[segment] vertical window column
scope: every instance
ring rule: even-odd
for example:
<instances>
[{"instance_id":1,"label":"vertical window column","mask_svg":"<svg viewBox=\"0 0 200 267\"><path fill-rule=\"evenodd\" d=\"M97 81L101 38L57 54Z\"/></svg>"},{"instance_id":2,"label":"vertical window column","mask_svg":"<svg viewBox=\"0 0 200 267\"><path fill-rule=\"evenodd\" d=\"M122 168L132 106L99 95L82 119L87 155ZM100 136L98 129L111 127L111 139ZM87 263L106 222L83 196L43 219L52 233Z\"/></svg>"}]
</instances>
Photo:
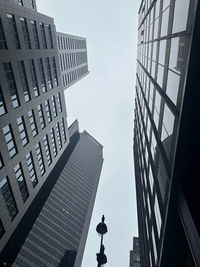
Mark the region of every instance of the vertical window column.
<instances>
[{"instance_id":1,"label":"vertical window column","mask_svg":"<svg viewBox=\"0 0 200 267\"><path fill-rule=\"evenodd\" d=\"M29 59L29 65L31 76L32 82L33 92L35 97L39 96L39 91L37 78L36 73L34 61L32 58L30 61Z\"/></svg>"},{"instance_id":2,"label":"vertical window column","mask_svg":"<svg viewBox=\"0 0 200 267\"><path fill-rule=\"evenodd\" d=\"M20 162L19 164L17 164L14 168L15 175L18 183L21 194L23 201L24 202L26 201L29 196L28 190L27 188L26 181L25 181L22 169Z\"/></svg>"},{"instance_id":3,"label":"vertical window column","mask_svg":"<svg viewBox=\"0 0 200 267\"><path fill-rule=\"evenodd\" d=\"M30 124L33 137L37 135L38 132L37 129L35 118L33 110L29 110L31 111L28 111L28 113Z\"/></svg>"},{"instance_id":4,"label":"vertical window column","mask_svg":"<svg viewBox=\"0 0 200 267\"><path fill-rule=\"evenodd\" d=\"M39 163L39 167L41 175L43 175L45 172L45 168L42 154L41 147L40 143L37 143L35 147L37 155L38 163Z\"/></svg>"},{"instance_id":5,"label":"vertical window column","mask_svg":"<svg viewBox=\"0 0 200 267\"><path fill-rule=\"evenodd\" d=\"M20 17L20 20L21 24L24 37L25 48L27 49L31 49L31 46L29 34L27 24L27 22L25 18Z\"/></svg>"},{"instance_id":6,"label":"vertical window column","mask_svg":"<svg viewBox=\"0 0 200 267\"><path fill-rule=\"evenodd\" d=\"M40 80L42 88L42 90L44 93L47 92L46 83L45 78L43 65L41 57L39 60L38 58L38 64L40 76Z\"/></svg>"},{"instance_id":7,"label":"vertical window column","mask_svg":"<svg viewBox=\"0 0 200 267\"><path fill-rule=\"evenodd\" d=\"M45 106L47 117L48 122L50 123L52 120L52 118L50 108L49 100L45 100Z\"/></svg>"},{"instance_id":8,"label":"vertical window column","mask_svg":"<svg viewBox=\"0 0 200 267\"><path fill-rule=\"evenodd\" d=\"M58 86L58 79L56 65L55 57L52 58L53 70L54 82L55 86Z\"/></svg>"},{"instance_id":9,"label":"vertical window column","mask_svg":"<svg viewBox=\"0 0 200 267\"><path fill-rule=\"evenodd\" d=\"M24 121L23 117L19 117L18 119L17 117L17 121L18 129L20 134L21 142L22 140L22 145L24 146L28 143L28 139L26 130Z\"/></svg>"},{"instance_id":10,"label":"vertical window column","mask_svg":"<svg viewBox=\"0 0 200 267\"><path fill-rule=\"evenodd\" d=\"M48 137L46 134L43 138L45 149L46 156L48 164L49 165L50 165L52 161L49 145Z\"/></svg>"},{"instance_id":11,"label":"vertical window column","mask_svg":"<svg viewBox=\"0 0 200 267\"><path fill-rule=\"evenodd\" d=\"M17 152L17 150L13 135L11 126L9 125L8 125L3 128L3 132L5 137L6 142L10 157L12 158Z\"/></svg>"},{"instance_id":12,"label":"vertical window column","mask_svg":"<svg viewBox=\"0 0 200 267\"><path fill-rule=\"evenodd\" d=\"M57 111L56 104L55 96L53 96L51 97L53 110L54 117L58 116L57 115Z\"/></svg>"},{"instance_id":13,"label":"vertical window column","mask_svg":"<svg viewBox=\"0 0 200 267\"><path fill-rule=\"evenodd\" d=\"M38 184L38 180L36 174L34 163L33 159L32 154L30 151L26 156L26 160L28 167L30 177L32 182L32 184L34 189L37 184Z\"/></svg>"},{"instance_id":14,"label":"vertical window column","mask_svg":"<svg viewBox=\"0 0 200 267\"><path fill-rule=\"evenodd\" d=\"M45 32L44 23L38 23L40 24L40 28L42 40L43 48L46 49L47 49L47 44Z\"/></svg>"},{"instance_id":15,"label":"vertical window column","mask_svg":"<svg viewBox=\"0 0 200 267\"><path fill-rule=\"evenodd\" d=\"M2 64L4 65L4 69L8 85L9 92L10 94L13 107L14 108L18 107L20 104L18 95L17 90L17 89L14 76L11 63L10 62Z\"/></svg>"},{"instance_id":16,"label":"vertical window column","mask_svg":"<svg viewBox=\"0 0 200 267\"><path fill-rule=\"evenodd\" d=\"M10 14L7 14L8 21L10 30L11 40L12 38L13 47L17 49L20 49L20 45L18 33L15 20L14 15Z\"/></svg>"},{"instance_id":17,"label":"vertical window column","mask_svg":"<svg viewBox=\"0 0 200 267\"><path fill-rule=\"evenodd\" d=\"M8 49L7 48L7 46L5 36L3 27L2 22L0 17L0 50Z\"/></svg>"},{"instance_id":18,"label":"vertical window column","mask_svg":"<svg viewBox=\"0 0 200 267\"><path fill-rule=\"evenodd\" d=\"M47 57L45 58L46 62L47 74L48 79L49 89L52 89L53 88L52 79L51 71L49 58Z\"/></svg>"},{"instance_id":19,"label":"vertical window column","mask_svg":"<svg viewBox=\"0 0 200 267\"><path fill-rule=\"evenodd\" d=\"M62 118L61 121L61 127L63 140L64 144L66 141L66 135L64 122L64 118Z\"/></svg>"},{"instance_id":20,"label":"vertical window column","mask_svg":"<svg viewBox=\"0 0 200 267\"><path fill-rule=\"evenodd\" d=\"M0 189L2 193L3 197L4 200L9 214L12 220L14 219L18 212L17 206L15 201L14 197L9 181L7 177L0 182Z\"/></svg>"},{"instance_id":21,"label":"vertical window column","mask_svg":"<svg viewBox=\"0 0 200 267\"><path fill-rule=\"evenodd\" d=\"M62 148L62 144L60 130L59 123L56 123L56 129L58 144L60 150Z\"/></svg>"},{"instance_id":22,"label":"vertical window column","mask_svg":"<svg viewBox=\"0 0 200 267\"><path fill-rule=\"evenodd\" d=\"M0 85L0 116L1 116L6 113L6 108L4 99L1 87Z\"/></svg>"},{"instance_id":23,"label":"vertical window column","mask_svg":"<svg viewBox=\"0 0 200 267\"><path fill-rule=\"evenodd\" d=\"M40 122L41 129L43 129L45 126L44 113L43 115L42 105L39 105L37 106L38 114Z\"/></svg>"},{"instance_id":24,"label":"vertical window column","mask_svg":"<svg viewBox=\"0 0 200 267\"><path fill-rule=\"evenodd\" d=\"M54 157L56 157L57 153L57 150L55 136L54 130L53 127L50 131L50 135L52 144Z\"/></svg>"},{"instance_id":25,"label":"vertical window column","mask_svg":"<svg viewBox=\"0 0 200 267\"><path fill-rule=\"evenodd\" d=\"M52 35L51 26L49 25L45 25L47 26L47 30L49 42L49 46L52 50L53 48L53 42Z\"/></svg>"},{"instance_id":26,"label":"vertical window column","mask_svg":"<svg viewBox=\"0 0 200 267\"><path fill-rule=\"evenodd\" d=\"M17 63L19 71L21 83L24 95L25 102L30 101L30 96L29 87L28 85L26 73L24 63L23 61L18 61Z\"/></svg>"},{"instance_id":27,"label":"vertical window column","mask_svg":"<svg viewBox=\"0 0 200 267\"><path fill-rule=\"evenodd\" d=\"M58 108L59 113L63 112L62 111L62 109L61 100L60 93L57 93L56 96L57 96Z\"/></svg>"},{"instance_id":28,"label":"vertical window column","mask_svg":"<svg viewBox=\"0 0 200 267\"><path fill-rule=\"evenodd\" d=\"M39 41L38 37L38 33L36 23L36 21L32 20L30 20L32 27L34 41L35 47L36 49L40 49Z\"/></svg>"}]
</instances>

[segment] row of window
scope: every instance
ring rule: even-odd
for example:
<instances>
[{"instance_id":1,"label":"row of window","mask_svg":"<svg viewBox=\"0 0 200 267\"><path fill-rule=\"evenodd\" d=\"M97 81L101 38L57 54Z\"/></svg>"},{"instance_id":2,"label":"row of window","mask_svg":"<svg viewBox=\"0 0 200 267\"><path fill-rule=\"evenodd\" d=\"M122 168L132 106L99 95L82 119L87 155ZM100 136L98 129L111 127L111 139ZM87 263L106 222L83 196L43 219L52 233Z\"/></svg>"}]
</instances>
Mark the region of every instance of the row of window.
<instances>
[{"instance_id":1,"label":"row of window","mask_svg":"<svg viewBox=\"0 0 200 267\"><path fill-rule=\"evenodd\" d=\"M77 71L78 70L74 70L69 72L68 73L62 74L63 86L65 86L71 83L77 79L78 78Z\"/></svg>"},{"instance_id":2,"label":"row of window","mask_svg":"<svg viewBox=\"0 0 200 267\"><path fill-rule=\"evenodd\" d=\"M23 34L24 43L25 49L29 49L33 48L38 49L42 48L46 49L48 48L53 49L53 39L52 34L51 25L42 23L39 23L39 29L40 29L42 45L41 45L39 41L37 22L33 20L28 20L25 18L20 16L19 20ZM10 30L10 34L13 47L13 48L17 49L21 49L21 45L18 32L19 31L18 27L19 27L18 23L16 23L15 15L7 13L7 17L8 21ZM7 49L7 45L6 38L4 32L4 28L1 19L0 20L0 49ZM31 29L33 35L34 45L32 44L31 43L30 35L30 31ZM28 26L28 21L31 23ZM47 47L47 43L48 41L48 45Z\"/></svg>"},{"instance_id":3,"label":"row of window","mask_svg":"<svg viewBox=\"0 0 200 267\"><path fill-rule=\"evenodd\" d=\"M23 89L24 101L26 102L31 100L30 87L33 91L33 93L35 97L39 97L39 91L38 80L36 72L34 60L30 59L28 62L31 79L31 86L28 82L24 61L18 61L17 63L22 91ZM11 99L13 108L17 108L20 104L19 96L18 95L18 91L14 74L11 62L3 63L6 78ZM49 90L53 88L53 82L55 86L58 86L58 79L56 66L55 57L52 57L53 77L53 79L50 67L50 61L48 57L46 57L45 60L47 72L47 78ZM43 93L48 91L47 90L46 81L44 71L42 59L38 59L39 78L41 85ZM4 99L1 87L0 88L0 116L6 113L6 108Z\"/></svg>"},{"instance_id":4,"label":"row of window","mask_svg":"<svg viewBox=\"0 0 200 267\"><path fill-rule=\"evenodd\" d=\"M58 49L61 50L68 49L66 50L75 49L86 49L86 40L81 40L73 38L67 37L63 37L59 36L57 37L58 45Z\"/></svg>"},{"instance_id":5,"label":"row of window","mask_svg":"<svg viewBox=\"0 0 200 267\"><path fill-rule=\"evenodd\" d=\"M7 125L2 129L4 135L8 150L11 159L13 157L17 154L17 147L12 130L11 125ZM29 141L25 123L23 117L18 117L17 119L17 123L21 141L23 146L25 146ZM58 140L60 150L62 146L61 135L62 133L62 139L65 144L66 140L66 135L65 130L64 119L62 118L59 127L59 123L56 123L56 129ZM30 124L30 128L33 136L34 138L38 133L34 112L35 111L31 110L28 113L29 120ZM41 129L45 125L43 113L41 104L37 106L37 107ZM3 160L1 154L0 157L0 168L3 167ZM52 143L54 151L55 149L55 145L53 141ZM52 139L55 140L55 138ZM61 126L61 131L60 129Z\"/></svg>"},{"instance_id":6,"label":"row of window","mask_svg":"<svg viewBox=\"0 0 200 267\"><path fill-rule=\"evenodd\" d=\"M35 5L34 0L29 0L30 4L33 9L35 9ZM18 5L20 6L24 6L24 0L18 0Z\"/></svg>"},{"instance_id":7,"label":"row of window","mask_svg":"<svg viewBox=\"0 0 200 267\"><path fill-rule=\"evenodd\" d=\"M67 70L65 69L70 69L82 64L87 63L87 52L77 52L75 53L66 53L60 54L60 66L62 71Z\"/></svg>"}]
</instances>

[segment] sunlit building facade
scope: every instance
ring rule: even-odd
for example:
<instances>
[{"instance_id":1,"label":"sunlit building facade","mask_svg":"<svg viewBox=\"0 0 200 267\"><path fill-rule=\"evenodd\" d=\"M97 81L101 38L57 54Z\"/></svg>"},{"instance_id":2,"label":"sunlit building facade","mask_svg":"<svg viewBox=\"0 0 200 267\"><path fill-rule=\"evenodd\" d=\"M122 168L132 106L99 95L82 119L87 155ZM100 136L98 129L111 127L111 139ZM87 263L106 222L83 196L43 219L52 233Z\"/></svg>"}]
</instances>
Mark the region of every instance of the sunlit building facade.
<instances>
[{"instance_id":1,"label":"sunlit building facade","mask_svg":"<svg viewBox=\"0 0 200 267\"><path fill-rule=\"evenodd\" d=\"M199 252L200 242L199 236L200 230L200 218L197 206L199 202L197 181L195 173L199 169L197 161L199 142L199 133L197 129L197 122L200 113L197 99L199 99L199 91L196 86L199 82L197 71L199 60L199 1L189 0L161 0L153 1L147 0L141 2L139 10L138 33L138 43L134 129L134 155L139 234L140 244L141 266L161 266L200 266L200 256Z\"/></svg>"}]
</instances>

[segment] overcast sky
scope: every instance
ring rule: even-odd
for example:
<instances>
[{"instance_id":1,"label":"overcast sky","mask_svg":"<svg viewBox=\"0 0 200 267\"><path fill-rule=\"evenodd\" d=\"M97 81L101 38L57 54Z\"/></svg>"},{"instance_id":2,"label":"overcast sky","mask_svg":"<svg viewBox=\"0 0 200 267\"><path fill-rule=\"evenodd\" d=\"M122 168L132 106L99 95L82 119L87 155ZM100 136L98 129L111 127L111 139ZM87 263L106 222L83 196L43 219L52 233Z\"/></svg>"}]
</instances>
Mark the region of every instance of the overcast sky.
<instances>
[{"instance_id":1,"label":"overcast sky","mask_svg":"<svg viewBox=\"0 0 200 267\"><path fill-rule=\"evenodd\" d=\"M104 163L97 194L87 242L82 267L97 267L96 254L99 250L100 238L97 234L95 228L104 213L109 232L104 237L105 250L108 260L106 267L129 267L129 252L132 248L132 237L137 235L137 221L132 147L133 141L133 113L135 78L137 22L137 16L140 0L37 0L38 11L54 18L57 31L82 36L87 38L89 72L87 76L67 90L66 96L69 126L77 117L81 131L86 130L98 140L104 147Z\"/></svg>"}]
</instances>

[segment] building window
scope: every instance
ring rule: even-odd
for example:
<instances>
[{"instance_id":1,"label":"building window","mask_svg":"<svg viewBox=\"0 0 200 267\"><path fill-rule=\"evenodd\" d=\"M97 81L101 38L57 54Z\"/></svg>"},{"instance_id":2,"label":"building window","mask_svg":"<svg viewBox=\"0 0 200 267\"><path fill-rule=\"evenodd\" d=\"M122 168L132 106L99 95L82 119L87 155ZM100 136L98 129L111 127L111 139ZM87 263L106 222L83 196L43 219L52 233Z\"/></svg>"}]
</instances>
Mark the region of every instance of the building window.
<instances>
[{"instance_id":1,"label":"building window","mask_svg":"<svg viewBox=\"0 0 200 267\"><path fill-rule=\"evenodd\" d=\"M53 110L54 117L58 116L57 115L57 111L56 104L55 96L53 96L51 97Z\"/></svg>"},{"instance_id":2,"label":"building window","mask_svg":"<svg viewBox=\"0 0 200 267\"><path fill-rule=\"evenodd\" d=\"M4 166L3 159L1 153L0 154L0 169Z\"/></svg>"},{"instance_id":3,"label":"building window","mask_svg":"<svg viewBox=\"0 0 200 267\"><path fill-rule=\"evenodd\" d=\"M5 36L3 27L2 22L0 17L0 50L8 49L7 48L7 46Z\"/></svg>"},{"instance_id":4,"label":"building window","mask_svg":"<svg viewBox=\"0 0 200 267\"><path fill-rule=\"evenodd\" d=\"M24 202L26 201L29 196L29 195L25 179L24 180L24 175L23 173L21 164L20 163L18 164L14 167L14 171L18 184L21 194L23 201Z\"/></svg>"},{"instance_id":5,"label":"building window","mask_svg":"<svg viewBox=\"0 0 200 267\"><path fill-rule=\"evenodd\" d=\"M18 212L17 206L14 198L13 193L8 179L6 176L0 183L0 187L3 197L4 200L9 214L12 220L14 219Z\"/></svg>"},{"instance_id":6,"label":"building window","mask_svg":"<svg viewBox=\"0 0 200 267\"><path fill-rule=\"evenodd\" d=\"M18 4L19 6L23 6L23 1L22 0L18 0Z\"/></svg>"},{"instance_id":7,"label":"building window","mask_svg":"<svg viewBox=\"0 0 200 267\"><path fill-rule=\"evenodd\" d=\"M63 148L62 147L62 144L60 130L59 123L56 123L56 131L58 143L59 149Z\"/></svg>"},{"instance_id":8,"label":"building window","mask_svg":"<svg viewBox=\"0 0 200 267\"><path fill-rule=\"evenodd\" d=\"M30 0L30 1L31 6L34 10L35 8L34 0Z\"/></svg>"},{"instance_id":9,"label":"building window","mask_svg":"<svg viewBox=\"0 0 200 267\"><path fill-rule=\"evenodd\" d=\"M39 165L39 167L41 175L43 175L45 173L45 169L42 153L40 143L37 143L35 147L38 161Z\"/></svg>"},{"instance_id":10,"label":"building window","mask_svg":"<svg viewBox=\"0 0 200 267\"><path fill-rule=\"evenodd\" d=\"M4 65L4 69L8 85L9 92L10 94L13 107L14 108L18 107L20 104L18 96L17 89L14 76L11 63L9 62L7 63L2 64Z\"/></svg>"},{"instance_id":11,"label":"building window","mask_svg":"<svg viewBox=\"0 0 200 267\"><path fill-rule=\"evenodd\" d=\"M33 110L30 110L28 113L30 124L33 137L37 135L38 132L37 129L35 118Z\"/></svg>"},{"instance_id":12,"label":"building window","mask_svg":"<svg viewBox=\"0 0 200 267\"><path fill-rule=\"evenodd\" d=\"M46 57L45 60L46 61L47 75L48 79L49 89L52 89L53 88L52 81L52 77L51 73L50 62L48 57Z\"/></svg>"},{"instance_id":13,"label":"building window","mask_svg":"<svg viewBox=\"0 0 200 267\"><path fill-rule=\"evenodd\" d=\"M14 138L12 131L12 129L10 125L8 125L3 128L3 132L5 137L6 142L9 153L9 154L11 158L16 155L17 151L17 150Z\"/></svg>"},{"instance_id":14,"label":"building window","mask_svg":"<svg viewBox=\"0 0 200 267\"><path fill-rule=\"evenodd\" d=\"M17 121L18 129L20 134L21 142L22 140L22 145L24 146L28 143L28 139L26 130L24 121L23 117L19 117L18 119L17 117Z\"/></svg>"},{"instance_id":15,"label":"building window","mask_svg":"<svg viewBox=\"0 0 200 267\"><path fill-rule=\"evenodd\" d=\"M46 156L48 164L49 165L50 165L52 161L49 145L48 137L46 134L43 138L45 149Z\"/></svg>"},{"instance_id":16,"label":"building window","mask_svg":"<svg viewBox=\"0 0 200 267\"><path fill-rule=\"evenodd\" d=\"M52 118L50 108L49 100L45 100L45 106L47 117L49 124L52 120Z\"/></svg>"},{"instance_id":17,"label":"building window","mask_svg":"<svg viewBox=\"0 0 200 267\"><path fill-rule=\"evenodd\" d=\"M60 93L57 93L56 96L57 96L58 108L59 113L63 112L62 111L61 98Z\"/></svg>"},{"instance_id":18,"label":"building window","mask_svg":"<svg viewBox=\"0 0 200 267\"><path fill-rule=\"evenodd\" d=\"M25 102L30 101L30 96L29 87L28 85L26 73L24 63L23 61L18 61L17 63L19 71L21 83L24 95Z\"/></svg>"},{"instance_id":19,"label":"building window","mask_svg":"<svg viewBox=\"0 0 200 267\"><path fill-rule=\"evenodd\" d=\"M65 129L64 118L62 118L61 121L61 128L63 140L64 144L66 141L66 134Z\"/></svg>"},{"instance_id":20,"label":"building window","mask_svg":"<svg viewBox=\"0 0 200 267\"><path fill-rule=\"evenodd\" d=\"M40 122L41 129L44 129L45 125L44 115L43 112L42 105L39 105L37 106L38 114Z\"/></svg>"},{"instance_id":21,"label":"building window","mask_svg":"<svg viewBox=\"0 0 200 267\"><path fill-rule=\"evenodd\" d=\"M31 76L32 82L33 92L35 97L39 96L38 82L37 79L35 67L34 60L32 59L30 60L29 61L29 65Z\"/></svg>"},{"instance_id":22,"label":"building window","mask_svg":"<svg viewBox=\"0 0 200 267\"><path fill-rule=\"evenodd\" d=\"M39 60L38 58L38 64L39 68L40 78L42 89L43 92L45 93L47 91L45 78L43 65L41 57Z\"/></svg>"},{"instance_id":23,"label":"building window","mask_svg":"<svg viewBox=\"0 0 200 267\"><path fill-rule=\"evenodd\" d=\"M40 28L42 39L43 48L46 49L47 49L47 44L45 32L44 23L38 23L40 24Z\"/></svg>"},{"instance_id":24,"label":"building window","mask_svg":"<svg viewBox=\"0 0 200 267\"><path fill-rule=\"evenodd\" d=\"M18 33L15 20L14 15L10 14L7 14L8 21L9 23L10 33L12 41L14 48L19 49L20 49L20 45Z\"/></svg>"},{"instance_id":25,"label":"building window","mask_svg":"<svg viewBox=\"0 0 200 267\"><path fill-rule=\"evenodd\" d=\"M158 233L159 238L160 236L160 234L162 222L160 211L159 205L158 202L157 195L155 195L154 211L156 220L157 227Z\"/></svg>"},{"instance_id":26,"label":"building window","mask_svg":"<svg viewBox=\"0 0 200 267\"><path fill-rule=\"evenodd\" d=\"M5 232L5 230L1 220L0 221L0 239L1 239Z\"/></svg>"},{"instance_id":27,"label":"building window","mask_svg":"<svg viewBox=\"0 0 200 267\"><path fill-rule=\"evenodd\" d=\"M58 86L58 80L57 71L55 57L52 58L53 70L54 82L55 86Z\"/></svg>"},{"instance_id":28,"label":"building window","mask_svg":"<svg viewBox=\"0 0 200 267\"><path fill-rule=\"evenodd\" d=\"M57 150L55 136L54 130L53 127L50 131L50 135L52 144L54 157L57 155Z\"/></svg>"},{"instance_id":29,"label":"building window","mask_svg":"<svg viewBox=\"0 0 200 267\"><path fill-rule=\"evenodd\" d=\"M33 188L35 188L36 184L37 186L38 180L36 174L34 163L31 152L29 152L26 156L26 160L28 167L30 177L32 182Z\"/></svg>"},{"instance_id":30,"label":"building window","mask_svg":"<svg viewBox=\"0 0 200 267\"><path fill-rule=\"evenodd\" d=\"M153 249L154 253L155 265L157 262L157 249L156 244L154 230L152 226L152 237Z\"/></svg>"},{"instance_id":31,"label":"building window","mask_svg":"<svg viewBox=\"0 0 200 267\"><path fill-rule=\"evenodd\" d=\"M21 24L24 37L25 48L27 49L31 49L31 46L29 34L27 24L27 22L25 18L20 17L20 20Z\"/></svg>"},{"instance_id":32,"label":"building window","mask_svg":"<svg viewBox=\"0 0 200 267\"><path fill-rule=\"evenodd\" d=\"M6 108L4 99L1 87L0 85L0 116L1 116L6 113Z\"/></svg>"},{"instance_id":33,"label":"building window","mask_svg":"<svg viewBox=\"0 0 200 267\"><path fill-rule=\"evenodd\" d=\"M50 25L46 25L47 27L48 36L49 42L49 46L52 50L53 48L53 42L52 35L51 26Z\"/></svg>"},{"instance_id":34,"label":"building window","mask_svg":"<svg viewBox=\"0 0 200 267\"><path fill-rule=\"evenodd\" d=\"M37 28L36 23L36 21L32 20L30 20L32 27L34 41L35 47L36 49L40 49L39 41L38 36Z\"/></svg>"}]
</instances>

